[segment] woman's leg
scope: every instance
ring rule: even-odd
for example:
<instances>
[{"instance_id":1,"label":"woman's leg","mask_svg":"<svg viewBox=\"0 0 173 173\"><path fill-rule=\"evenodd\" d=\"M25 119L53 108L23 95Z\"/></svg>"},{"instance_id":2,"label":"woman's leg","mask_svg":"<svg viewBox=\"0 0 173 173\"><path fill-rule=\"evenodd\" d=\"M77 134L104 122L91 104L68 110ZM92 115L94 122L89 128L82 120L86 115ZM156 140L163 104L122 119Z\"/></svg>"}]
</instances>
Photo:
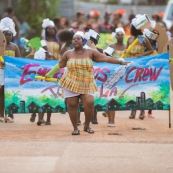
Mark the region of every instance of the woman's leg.
<instances>
[{"instance_id":1,"label":"woman's leg","mask_svg":"<svg viewBox=\"0 0 173 173\"><path fill-rule=\"evenodd\" d=\"M136 110L131 110L131 115L130 113L129 119L135 119L136 114Z\"/></svg>"},{"instance_id":2,"label":"woman's leg","mask_svg":"<svg viewBox=\"0 0 173 173\"><path fill-rule=\"evenodd\" d=\"M148 117L150 118L154 118L153 113L152 115L152 110L150 108L148 112Z\"/></svg>"},{"instance_id":3,"label":"woman's leg","mask_svg":"<svg viewBox=\"0 0 173 173\"><path fill-rule=\"evenodd\" d=\"M32 113L30 118L30 122L35 122L36 114L37 113Z\"/></svg>"},{"instance_id":4,"label":"woman's leg","mask_svg":"<svg viewBox=\"0 0 173 173\"><path fill-rule=\"evenodd\" d=\"M72 125L73 125L74 131L73 130L72 135L76 135L74 134L78 135L79 133L79 131L77 125L77 121L78 117L77 119L78 109L79 101L79 97L75 96L77 97L74 97L66 98L66 100L68 107L68 111Z\"/></svg>"},{"instance_id":5,"label":"woman's leg","mask_svg":"<svg viewBox=\"0 0 173 173\"><path fill-rule=\"evenodd\" d=\"M152 110L150 108L148 111L148 114L152 114Z\"/></svg>"},{"instance_id":6,"label":"woman's leg","mask_svg":"<svg viewBox=\"0 0 173 173\"><path fill-rule=\"evenodd\" d=\"M108 117L108 122L107 126L110 127L114 127L115 125L115 111L107 111Z\"/></svg>"},{"instance_id":7,"label":"woman's leg","mask_svg":"<svg viewBox=\"0 0 173 173\"><path fill-rule=\"evenodd\" d=\"M51 125L51 112L48 112L47 115L47 119L45 125Z\"/></svg>"},{"instance_id":8,"label":"woman's leg","mask_svg":"<svg viewBox=\"0 0 173 173\"><path fill-rule=\"evenodd\" d=\"M84 130L85 131L89 133L94 133L94 131L90 129L89 125L93 114L94 112L94 96L86 94L84 94L80 96L80 100L81 99L84 106L85 119L85 123Z\"/></svg>"},{"instance_id":9,"label":"woman's leg","mask_svg":"<svg viewBox=\"0 0 173 173\"><path fill-rule=\"evenodd\" d=\"M145 111L144 110L140 110L140 112L139 119L143 120L144 118Z\"/></svg>"},{"instance_id":10,"label":"woman's leg","mask_svg":"<svg viewBox=\"0 0 173 173\"><path fill-rule=\"evenodd\" d=\"M43 121L44 113L42 112L40 113L38 113L38 120L37 125L41 126L40 125L46 122Z\"/></svg>"},{"instance_id":11,"label":"woman's leg","mask_svg":"<svg viewBox=\"0 0 173 173\"><path fill-rule=\"evenodd\" d=\"M81 125L80 114L82 112L78 112L77 115L78 121L77 119L77 124L80 125Z\"/></svg>"}]
</instances>

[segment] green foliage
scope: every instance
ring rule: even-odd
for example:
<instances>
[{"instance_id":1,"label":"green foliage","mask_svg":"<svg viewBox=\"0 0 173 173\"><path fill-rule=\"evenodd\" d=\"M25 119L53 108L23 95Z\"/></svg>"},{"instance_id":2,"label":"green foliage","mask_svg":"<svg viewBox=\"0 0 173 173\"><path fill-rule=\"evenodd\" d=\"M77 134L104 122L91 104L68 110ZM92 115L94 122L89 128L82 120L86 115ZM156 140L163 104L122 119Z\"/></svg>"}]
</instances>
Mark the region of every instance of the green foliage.
<instances>
[{"instance_id":1,"label":"green foliage","mask_svg":"<svg viewBox=\"0 0 173 173\"><path fill-rule=\"evenodd\" d=\"M151 97L154 101L155 102L159 101L159 100L166 104L167 103L171 102L170 101L170 95L169 84L164 82L163 82L158 86L160 86L158 90L154 91L152 91L150 95Z\"/></svg>"},{"instance_id":2,"label":"green foliage","mask_svg":"<svg viewBox=\"0 0 173 173\"><path fill-rule=\"evenodd\" d=\"M107 3L116 4L118 3L118 0L107 0Z\"/></svg>"},{"instance_id":3,"label":"green foliage","mask_svg":"<svg viewBox=\"0 0 173 173\"><path fill-rule=\"evenodd\" d=\"M20 2L15 12L18 17L23 16L28 23L31 27L33 30L33 32L29 39L35 37L35 36L39 36L41 35L42 25L41 27L43 19L48 18L52 19L53 17L57 15L57 8L56 10L57 4L62 0L38 0L40 1L34 0L20 0Z\"/></svg>"}]
</instances>

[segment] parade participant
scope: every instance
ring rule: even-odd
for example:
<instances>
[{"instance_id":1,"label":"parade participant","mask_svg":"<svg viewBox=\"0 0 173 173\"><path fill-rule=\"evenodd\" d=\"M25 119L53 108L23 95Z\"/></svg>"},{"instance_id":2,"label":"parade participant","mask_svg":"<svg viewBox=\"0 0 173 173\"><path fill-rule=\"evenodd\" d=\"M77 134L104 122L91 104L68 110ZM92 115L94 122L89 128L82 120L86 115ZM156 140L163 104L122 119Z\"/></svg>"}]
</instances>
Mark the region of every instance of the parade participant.
<instances>
[{"instance_id":1,"label":"parade participant","mask_svg":"<svg viewBox=\"0 0 173 173\"><path fill-rule=\"evenodd\" d=\"M77 113L78 109L79 99L81 99L85 109L84 108L85 116L85 120L84 131L88 133L94 133L94 132L90 127L90 123L91 119L94 109L94 97L93 95L97 90L96 84L94 79L93 70L93 61L96 62L108 62L108 63L125 65L129 64L127 62L123 62L107 56L98 52L98 51L91 49L87 49L83 48L84 40L84 33L80 31L79 31L74 34L72 42L74 49L68 51L64 53L61 59L58 64L56 64L52 70L46 74L46 76L45 80L46 80L59 70L62 68L67 67L66 71L59 81L59 83L64 89L64 97L66 100L68 106L68 110L71 121L74 129L72 133L72 135L78 135L81 133L80 132L77 125Z\"/></svg>"},{"instance_id":2,"label":"parade participant","mask_svg":"<svg viewBox=\"0 0 173 173\"><path fill-rule=\"evenodd\" d=\"M0 30L4 32L3 33L5 36L6 42L7 44L5 50L5 54L6 56L17 57L21 57L20 51L17 45L13 43L12 42L13 36L17 35L16 34L15 27L15 25L12 19L8 17L6 17L2 19L0 23ZM9 113L6 121L9 122L14 122L14 118L13 113Z\"/></svg>"},{"instance_id":3,"label":"parade participant","mask_svg":"<svg viewBox=\"0 0 173 173\"><path fill-rule=\"evenodd\" d=\"M115 51L115 57L120 57L126 48L126 46L123 42L125 34L125 32L123 28L121 27L119 27L114 30L116 31L112 33L112 38L115 39L116 37L117 42L113 44L110 44L110 48L111 46Z\"/></svg>"},{"instance_id":4,"label":"parade participant","mask_svg":"<svg viewBox=\"0 0 173 173\"><path fill-rule=\"evenodd\" d=\"M109 12L105 12L104 17L104 22L99 25L99 33L111 33L112 31L112 24L111 26L110 21L111 13Z\"/></svg>"},{"instance_id":5,"label":"parade participant","mask_svg":"<svg viewBox=\"0 0 173 173\"><path fill-rule=\"evenodd\" d=\"M98 10L94 9L95 10L90 11L88 15L88 19L90 19L87 21L91 22L91 27L94 31L99 32L99 22L100 12Z\"/></svg>"},{"instance_id":6,"label":"parade participant","mask_svg":"<svg viewBox=\"0 0 173 173\"><path fill-rule=\"evenodd\" d=\"M28 40L24 38L23 39L21 42L27 47L30 47L33 51L33 49L35 50L30 53L30 54L26 56L28 58L44 60L52 60L53 58L52 59L52 54L47 51L48 50L47 45L45 40L40 40L40 38L38 37L34 37L36 38L31 38L33 39ZM46 124L46 125L50 125L51 123L50 119L51 115L51 113L47 113L47 121L44 120L44 113L38 113L38 120L37 125ZM32 113L31 115L30 122L35 122L36 115L37 115L36 113Z\"/></svg>"},{"instance_id":7,"label":"parade participant","mask_svg":"<svg viewBox=\"0 0 173 173\"><path fill-rule=\"evenodd\" d=\"M100 37L100 36L97 32L92 29L89 29L85 34L85 36L84 36L86 40L86 45L85 43L84 48L89 49L87 48L92 49L99 51L101 53L103 53L103 50L102 49L97 47L96 45L98 44Z\"/></svg>"},{"instance_id":8,"label":"parade participant","mask_svg":"<svg viewBox=\"0 0 173 173\"><path fill-rule=\"evenodd\" d=\"M7 17L13 20L15 27L16 35L14 36L13 37L12 43L13 42L18 45L19 45L19 28L20 30L19 23L20 23L14 12L13 8L11 7L7 7L5 10L4 14L2 15L2 19L6 17Z\"/></svg>"},{"instance_id":9,"label":"parade participant","mask_svg":"<svg viewBox=\"0 0 173 173\"><path fill-rule=\"evenodd\" d=\"M34 59L45 60L52 60L52 54L51 54L43 48L48 45L46 43L43 39L41 42L42 48L41 46L37 52L36 50L36 53L34 55ZM40 126L41 124L50 125L51 125L51 112L47 112L47 119L45 123L44 116L44 112L40 112L42 113L38 113L38 120L37 125ZM36 113L33 113L31 116L31 118L35 115L36 117Z\"/></svg>"},{"instance_id":10,"label":"parade participant","mask_svg":"<svg viewBox=\"0 0 173 173\"><path fill-rule=\"evenodd\" d=\"M60 55L62 56L67 50L73 49L72 41L74 33L74 32L73 28L69 28L71 29L65 29L59 32L58 34L58 38L62 44L60 51ZM60 113L64 114L66 113L66 109L65 108L63 112ZM65 107L67 107L67 104L65 100ZM62 96L63 98L63 93L64 93L62 88Z\"/></svg>"},{"instance_id":11,"label":"parade participant","mask_svg":"<svg viewBox=\"0 0 173 173\"><path fill-rule=\"evenodd\" d=\"M48 52L52 53L52 55L53 59L58 60L60 59L60 53L59 55L60 46L58 42L57 36L57 32L56 28L54 24L54 22L47 18L48 19L44 19L42 24L43 30L42 35L44 40L45 38L48 49Z\"/></svg>"},{"instance_id":12,"label":"parade participant","mask_svg":"<svg viewBox=\"0 0 173 173\"><path fill-rule=\"evenodd\" d=\"M157 53L158 49L158 45L157 41L156 41L159 35L159 32L157 30L153 30L151 31L147 29L144 29L144 34L148 39L149 40L154 51L153 50L153 55L159 54ZM153 113L152 115L152 111L150 108L148 111L148 117L150 118L154 118ZM144 117L146 117L146 114L144 114Z\"/></svg>"},{"instance_id":13,"label":"parade participant","mask_svg":"<svg viewBox=\"0 0 173 173\"><path fill-rule=\"evenodd\" d=\"M113 39L116 38L117 42L113 44L109 45L109 47L105 50L103 52L112 57L120 57L125 49L126 49L126 45L123 42L125 34L125 32L123 28L121 27L119 27L114 30L116 31L112 33L112 37ZM102 113L103 116L108 117L108 122L107 126L110 127L114 127L115 125L115 111L107 111ZM110 49L111 48L113 49ZM108 52L110 53L107 53Z\"/></svg>"},{"instance_id":14,"label":"parade participant","mask_svg":"<svg viewBox=\"0 0 173 173\"><path fill-rule=\"evenodd\" d=\"M59 40L62 44L60 51L60 55L62 56L66 51L73 48L72 43L72 39L74 34L74 30L71 28L69 29L65 29L59 32L57 36Z\"/></svg>"},{"instance_id":15,"label":"parade participant","mask_svg":"<svg viewBox=\"0 0 173 173\"><path fill-rule=\"evenodd\" d=\"M84 20L85 14L84 13L79 11L79 12L76 13L76 19L72 22L71 27L76 31L81 30L79 31L84 31L84 29L86 26Z\"/></svg>"},{"instance_id":16,"label":"parade participant","mask_svg":"<svg viewBox=\"0 0 173 173\"><path fill-rule=\"evenodd\" d=\"M138 43L132 47L132 48L128 54L126 54L126 57L130 58L133 57L133 58L135 57L151 55L153 53L153 49L151 45L149 40L145 37L141 37L143 38L143 40L142 42L138 41ZM139 16L138 18L134 18L131 23L130 30L131 36L128 38L127 43L127 48L135 41L138 36L142 36L143 35L142 31L139 26L140 25L137 25L141 23L140 18L141 16L141 20L143 19L144 15L137 15ZM131 113L132 114L128 117L131 119L134 119L136 115L136 110L132 110ZM143 110L140 111L139 119L143 120L144 118L145 111Z\"/></svg>"},{"instance_id":17,"label":"parade participant","mask_svg":"<svg viewBox=\"0 0 173 173\"><path fill-rule=\"evenodd\" d=\"M53 18L53 21L58 32L59 32L64 29L65 29L61 24L61 18L60 18L56 16Z\"/></svg>"},{"instance_id":18,"label":"parade participant","mask_svg":"<svg viewBox=\"0 0 173 173\"><path fill-rule=\"evenodd\" d=\"M123 15L127 12L123 9L118 9L113 13L112 18L113 16L112 24L111 24L114 31L117 27L124 27Z\"/></svg>"},{"instance_id":19,"label":"parade participant","mask_svg":"<svg viewBox=\"0 0 173 173\"><path fill-rule=\"evenodd\" d=\"M2 55L4 54L4 50L2 53L1 51L0 60L1 58L0 63L0 122L3 122L1 123L5 122L4 115L4 64ZM0 30L0 36L2 34Z\"/></svg>"},{"instance_id":20,"label":"parade participant","mask_svg":"<svg viewBox=\"0 0 173 173\"><path fill-rule=\"evenodd\" d=\"M98 44L100 37L100 35L92 29L90 29L85 33L84 37L87 41L85 45L84 44L84 48L89 49L93 49L99 51L97 52L103 53L103 50L100 48L96 47L97 43ZM97 113L98 112L94 111L91 122L93 123L91 124L98 124L97 117ZM78 124L80 124L81 123L80 118L80 112L78 112ZM82 106L82 104L80 101L79 105Z\"/></svg>"},{"instance_id":21,"label":"parade participant","mask_svg":"<svg viewBox=\"0 0 173 173\"><path fill-rule=\"evenodd\" d=\"M108 121L107 126L110 127L115 127L115 111L111 111L109 110L102 113L102 115L106 117L108 117ZM103 51L104 54L111 57L115 57L115 49L113 49L113 48L109 46L110 47L108 47L104 50Z\"/></svg>"}]
</instances>

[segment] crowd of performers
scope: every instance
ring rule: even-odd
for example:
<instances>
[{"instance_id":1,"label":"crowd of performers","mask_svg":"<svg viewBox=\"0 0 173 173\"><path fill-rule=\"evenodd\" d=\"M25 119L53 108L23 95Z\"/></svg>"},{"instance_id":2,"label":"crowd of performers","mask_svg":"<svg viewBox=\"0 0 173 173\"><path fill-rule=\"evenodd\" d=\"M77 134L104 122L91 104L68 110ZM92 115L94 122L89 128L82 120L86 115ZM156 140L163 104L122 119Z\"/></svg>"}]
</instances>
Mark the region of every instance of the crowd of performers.
<instances>
[{"instance_id":1,"label":"crowd of performers","mask_svg":"<svg viewBox=\"0 0 173 173\"><path fill-rule=\"evenodd\" d=\"M126 33L127 28L120 26L116 26L113 32L111 31L112 27L107 25L107 21L99 25L97 20L92 21L92 30L89 26L89 23L84 26L83 21L83 13L78 12L77 15L77 20L67 29L62 28L58 32L56 25L56 20L44 19L42 25L43 30L41 43L42 47L38 50L32 49L26 57L30 58L46 60L59 60L59 63L54 66L45 76L45 80L47 80L61 68L67 67L67 69L58 82L63 87L63 96L68 107L68 112L73 128L72 135L79 135L80 131L77 125L81 124L80 118L80 114L78 111L79 104L83 104L85 117L84 127L84 131L91 134L95 131L91 129L90 124L94 111L94 94L97 90L97 88L93 73L93 62L104 62L122 65L128 65L129 62L125 62L122 57L132 57L147 56L157 54L157 47L158 49L157 39L160 33L155 29L156 21L149 19L147 15L141 15L131 16L129 32L130 36L128 38L126 46L123 41ZM0 20L0 29L5 36L6 40L5 55L15 57L21 57L20 51L17 45L12 42L13 38L16 34L15 25L14 21L10 17L6 17ZM0 60L0 80L1 84L0 93L0 122L14 122L14 117L12 113L4 117L4 82L3 80L4 72L3 68L5 64ZM100 32L104 32L106 30L112 32L112 38L116 40L116 43L110 45L104 49L96 48L100 38ZM47 118L45 122L44 117L44 113L38 113L38 120L37 125L45 124L47 125L51 125L51 113L47 113ZM103 113L104 116L108 117L108 127L115 127L115 111L108 111ZM143 120L146 116L145 110L140 110L139 119ZM142 41L138 41L131 49L128 49L139 36L142 36ZM129 118L134 119L136 115L136 110L132 110ZM34 123L36 116L36 112L31 115L30 121ZM105 13L105 21L109 20L110 13ZM153 118L152 110L148 110L148 117ZM92 15L98 15L95 10Z\"/></svg>"}]
</instances>

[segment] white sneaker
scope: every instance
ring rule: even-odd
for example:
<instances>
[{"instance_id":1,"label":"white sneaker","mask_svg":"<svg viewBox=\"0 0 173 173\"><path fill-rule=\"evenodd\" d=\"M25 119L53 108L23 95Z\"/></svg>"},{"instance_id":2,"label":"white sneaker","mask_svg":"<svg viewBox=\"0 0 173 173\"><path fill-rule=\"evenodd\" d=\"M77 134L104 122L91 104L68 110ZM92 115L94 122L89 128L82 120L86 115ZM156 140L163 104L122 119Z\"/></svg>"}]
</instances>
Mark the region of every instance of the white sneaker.
<instances>
[{"instance_id":1,"label":"white sneaker","mask_svg":"<svg viewBox=\"0 0 173 173\"><path fill-rule=\"evenodd\" d=\"M115 127L115 124L109 124L111 123L107 124L107 127Z\"/></svg>"},{"instance_id":2,"label":"white sneaker","mask_svg":"<svg viewBox=\"0 0 173 173\"><path fill-rule=\"evenodd\" d=\"M7 123L13 123L14 121L11 117L7 117L7 121L6 119Z\"/></svg>"},{"instance_id":3,"label":"white sneaker","mask_svg":"<svg viewBox=\"0 0 173 173\"><path fill-rule=\"evenodd\" d=\"M4 123L5 121L4 117L0 117L0 123Z\"/></svg>"}]
</instances>

